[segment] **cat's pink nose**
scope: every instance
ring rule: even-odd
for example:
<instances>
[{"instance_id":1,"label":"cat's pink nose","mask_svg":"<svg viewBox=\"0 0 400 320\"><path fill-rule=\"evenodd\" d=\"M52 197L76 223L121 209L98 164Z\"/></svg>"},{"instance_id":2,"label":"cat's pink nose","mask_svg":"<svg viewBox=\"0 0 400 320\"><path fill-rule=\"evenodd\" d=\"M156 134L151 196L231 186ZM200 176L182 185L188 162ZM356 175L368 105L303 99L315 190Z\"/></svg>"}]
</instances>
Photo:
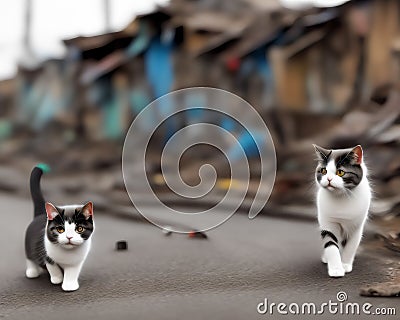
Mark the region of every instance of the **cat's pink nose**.
<instances>
[{"instance_id":1,"label":"cat's pink nose","mask_svg":"<svg viewBox=\"0 0 400 320\"><path fill-rule=\"evenodd\" d=\"M328 177L327 179L329 182L332 181L332 180L333 179Z\"/></svg>"},{"instance_id":2,"label":"cat's pink nose","mask_svg":"<svg viewBox=\"0 0 400 320\"><path fill-rule=\"evenodd\" d=\"M70 240L74 237L68 237L67 235L67 239Z\"/></svg>"}]
</instances>

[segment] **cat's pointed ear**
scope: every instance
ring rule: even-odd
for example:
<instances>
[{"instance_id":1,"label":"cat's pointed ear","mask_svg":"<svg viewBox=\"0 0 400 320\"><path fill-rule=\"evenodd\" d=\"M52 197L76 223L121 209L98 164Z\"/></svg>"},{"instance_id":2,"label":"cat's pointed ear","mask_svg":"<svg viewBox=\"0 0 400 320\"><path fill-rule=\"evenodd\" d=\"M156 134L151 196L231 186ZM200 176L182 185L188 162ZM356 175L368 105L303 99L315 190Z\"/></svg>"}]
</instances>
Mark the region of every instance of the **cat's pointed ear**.
<instances>
[{"instance_id":1,"label":"cat's pointed ear","mask_svg":"<svg viewBox=\"0 0 400 320\"><path fill-rule=\"evenodd\" d=\"M49 220L53 220L59 213L55 206L52 204L48 202L46 202L45 206L48 219Z\"/></svg>"},{"instance_id":2,"label":"cat's pointed ear","mask_svg":"<svg viewBox=\"0 0 400 320\"><path fill-rule=\"evenodd\" d=\"M82 214L86 217L84 218L88 219L93 216L93 203L91 202L89 202L85 204L82 209Z\"/></svg>"},{"instance_id":3,"label":"cat's pointed ear","mask_svg":"<svg viewBox=\"0 0 400 320\"><path fill-rule=\"evenodd\" d=\"M351 152L353 156L353 159L354 163L360 165L362 163L363 157L363 151L361 145L357 145L357 146L353 148Z\"/></svg>"},{"instance_id":4,"label":"cat's pointed ear","mask_svg":"<svg viewBox=\"0 0 400 320\"><path fill-rule=\"evenodd\" d=\"M319 159L323 161L327 161L332 151L330 150L328 150L316 145L317 144L313 144L315 151Z\"/></svg>"}]
</instances>

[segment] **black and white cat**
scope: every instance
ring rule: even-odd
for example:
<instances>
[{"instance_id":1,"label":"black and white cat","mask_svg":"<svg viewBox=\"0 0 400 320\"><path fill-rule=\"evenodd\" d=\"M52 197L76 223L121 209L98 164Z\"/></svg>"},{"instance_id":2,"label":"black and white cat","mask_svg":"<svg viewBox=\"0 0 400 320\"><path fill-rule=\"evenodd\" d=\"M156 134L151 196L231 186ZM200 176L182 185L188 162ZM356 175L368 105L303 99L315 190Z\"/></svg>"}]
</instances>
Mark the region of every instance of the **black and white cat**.
<instances>
[{"instance_id":1,"label":"black and white cat","mask_svg":"<svg viewBox=\"0 0 400 320\"><path fill-rule=\"evenodd\" d=\"M352 271L354 258L362 237L364 225L367 219L371 198L371 188L367 177L368 173L363 158L363 151L360 145L353 148L328 150L314 145L318 160L316 171L316 180L319 187L317 195L318 219L321 230L321 236L323 241L324 249L322 256L322 262L327 263L329 277L341 277Z\"/></svg>"},{"instance_id":2,"label":"black and white cat","mask_svg":"<svg viewBox=\"0 0 400 320\"><path fill-rule=\"evenodd\" d=\"M38 277L43 269L47 269L50 275L51 282L54 284L62 284L63 291L76 291L79 287L78 278L82 267L91 247L91 236L94 230L93 213L93 204L90 202L84 205L55 206L51 203L45 202L41 191L40 184L41 177L46 168L42 165L38 165L32 171L30 181L31 194L34 205L34 219L28 227L26 232L25 241L26 263L26 275L29 279Z\"/></svg>"}]
</instances>

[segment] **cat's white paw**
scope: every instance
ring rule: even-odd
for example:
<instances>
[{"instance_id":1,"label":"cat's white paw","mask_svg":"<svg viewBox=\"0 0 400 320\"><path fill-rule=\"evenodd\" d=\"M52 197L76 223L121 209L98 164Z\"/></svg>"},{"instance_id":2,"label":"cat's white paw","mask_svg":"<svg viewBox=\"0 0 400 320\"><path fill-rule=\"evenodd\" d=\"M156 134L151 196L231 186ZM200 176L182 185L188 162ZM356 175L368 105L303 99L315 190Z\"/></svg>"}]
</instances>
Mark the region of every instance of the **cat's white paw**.
<instances>
[{"instance_id":1,"label":"cat's white paw","mask_svg":"<svg viewBox=\"0 0 400 320\"><path fill-rule=\"evenodd\" d=\"M63 282L62 287L63 290L66 291L75 291L79 289L79 283L76 281L72 282Z\"/></svg>"},{"instance_id":2,"label":"cat's white paw","mask_svg":"<svg viewBox=\"0 0 400 320\"><path fill-rule=\"evenodd\" d=\"M51 276L50 281L51 279L51 283L57 285L57 284L61 284L63 281L63 276Z\"/></svg>"},{"instance_id":3,"label":"cat's white paw","mask_svg":"<svg viewBox=\"0 0 400 320\"><path fill-rule=\"evenodd\" d=\"M328 268L328 273L330 277L343 277L345 274L345 270L344 268L340 266L341 267L332 267Z\"/></svg>"},{"instance_id":4,"label":"cat's white paw","mask_svg":"<svg viewBox=\"0 0 400 320\"><path fill-rule=\"evenodd\" d=\"M342 265L346 273L350 273L352 271L353 267L354 266L350 263L342 263Z\"/></svg>"},{"instance_id":5,"label":"cat's white paw","mask_svg":"<svg viewBox=\"0 0 400 320\"><path fill-rule=\"evenodd\" d=\"M40 273L37 268L29 268L27 269L26 270L26 277L32 279L32 278L36 278L39 277Z\"/></svg>"}]
</instances>

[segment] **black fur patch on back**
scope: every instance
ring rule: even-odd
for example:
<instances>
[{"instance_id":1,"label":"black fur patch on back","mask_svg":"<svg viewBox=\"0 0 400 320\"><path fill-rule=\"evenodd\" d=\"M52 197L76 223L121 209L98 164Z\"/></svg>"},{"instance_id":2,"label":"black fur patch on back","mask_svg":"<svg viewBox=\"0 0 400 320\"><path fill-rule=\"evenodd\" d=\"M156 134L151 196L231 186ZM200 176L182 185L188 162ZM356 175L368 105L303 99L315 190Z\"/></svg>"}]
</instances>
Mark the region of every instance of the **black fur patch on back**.
<instances>
[{"instance_id":1,"label":"black fur patch on back","mask_svg":"<svg viewBox=\"0 0 400 320\"><path fill-rule=\"evenodd\" d=\"M32 260L40 266L45 268L45 260L47 255L44 244L44 237L46 225L47 217L46 215L40 215L35 218L28 227L25 234L25 252L27 259Z\"/></svg>"}]
</instances>

